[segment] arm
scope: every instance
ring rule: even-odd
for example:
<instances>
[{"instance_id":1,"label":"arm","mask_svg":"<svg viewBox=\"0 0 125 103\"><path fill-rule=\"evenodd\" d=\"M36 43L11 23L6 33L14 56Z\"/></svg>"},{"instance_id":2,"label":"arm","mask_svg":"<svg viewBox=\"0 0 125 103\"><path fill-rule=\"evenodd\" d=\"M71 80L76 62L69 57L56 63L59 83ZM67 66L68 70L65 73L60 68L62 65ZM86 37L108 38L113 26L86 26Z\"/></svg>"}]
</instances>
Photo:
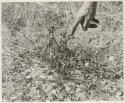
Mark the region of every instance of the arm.
<instances>
[{"instance_id":1,"label":"arm","mask_svg":"<svg viewBox=\"0 0 125 103\"><path fill-rule=\"evenodd\" d=\"M92 2L84 2L80 9L78 11L75 17L75 20L73 24L72 31L71 35L74 35L74 31L75 32L77 27L79 23L84 23L85 16L87 15L92 4Z\"/></svg>"}]
</instances>

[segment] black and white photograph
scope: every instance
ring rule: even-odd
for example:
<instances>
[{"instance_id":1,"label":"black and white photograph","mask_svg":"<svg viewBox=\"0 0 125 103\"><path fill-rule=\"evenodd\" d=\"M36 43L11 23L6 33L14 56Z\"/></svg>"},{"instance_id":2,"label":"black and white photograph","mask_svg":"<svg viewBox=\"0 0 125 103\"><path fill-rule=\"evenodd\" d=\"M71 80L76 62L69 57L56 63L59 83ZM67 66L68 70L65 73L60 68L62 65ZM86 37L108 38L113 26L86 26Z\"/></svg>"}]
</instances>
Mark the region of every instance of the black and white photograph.
<instances>
[{"instance_id":1,"label":"black and white photograph","mask_svg":"<svg viewBox=\"0 0 125 103\"><path fill-rule=\"evenodd\" d=\"M123 47L123 0L107 1L88 1L84 0L78 1L63 1L59 0L51 1L45 1L37 2L34 0L34 2L18 2L13 2L1 2L1 39L2 49L1 47L2 67L2 102L61 102L59 101L69 102L78 101L76 102L95 101L120 101L120 103L124 100L124 84Z\"/></svg>"}]
</instances>

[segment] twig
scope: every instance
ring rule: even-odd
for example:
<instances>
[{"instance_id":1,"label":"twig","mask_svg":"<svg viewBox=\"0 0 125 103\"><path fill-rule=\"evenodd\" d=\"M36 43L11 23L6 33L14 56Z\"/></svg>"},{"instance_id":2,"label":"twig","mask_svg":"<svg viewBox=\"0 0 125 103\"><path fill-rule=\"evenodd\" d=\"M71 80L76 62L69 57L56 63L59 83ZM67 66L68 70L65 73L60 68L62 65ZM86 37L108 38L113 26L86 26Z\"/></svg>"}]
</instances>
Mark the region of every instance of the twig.
<instances>
[{"instance_id":1,"label":"twig","mask_svg":"<svg viewBox=\"0 0 125 103\"><path fill-rule=\"evenodd\" d=\"M30 40L23 32L23 35L31 44L35 46L35 48L38 48L32 40Z\"/></svg>"},{"instance_id":2,"label":"twig","mask_svg":"<svg viewBox=\"0 0 125 103\"><path fill-rule=\"evenodd\" d=\"M33 41L29 39L25 34L24 32L23 35L35 48L38 49L40 52L41 50L38 48ZM28 27L29 25L26 26L26 34L29 34L29 27ZM27 17L27 14L25 9L25 15ZM27 24L29 24L29 20L27 19ZM26 9L26 8L25 8Z\"/></svg>"},{"instance_id":3,"label":"twig","mask_svg":"<svg viewBox=\"0 0 125 103\"><path fill-rule=\"evenodd\" d=\"M20 16L23 10L22 8L21 10L20 10L18 15L17 16L15 11L15 16L12 22L9 26L10 27L11 25L10 31L9 29L9 33L13 28L15 24Z\"/></svg>"}]
</instances>

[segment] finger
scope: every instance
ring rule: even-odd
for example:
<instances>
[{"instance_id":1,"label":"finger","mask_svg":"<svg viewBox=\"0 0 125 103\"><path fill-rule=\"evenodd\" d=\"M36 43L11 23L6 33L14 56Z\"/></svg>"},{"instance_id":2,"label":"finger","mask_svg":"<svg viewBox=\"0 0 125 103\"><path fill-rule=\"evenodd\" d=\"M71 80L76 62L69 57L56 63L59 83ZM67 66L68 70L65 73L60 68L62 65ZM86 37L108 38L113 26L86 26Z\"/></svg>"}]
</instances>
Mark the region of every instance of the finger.
<instances>
[{"instance_id":1,"label":"finger","mask_svg":"<svg viewBox=\"0 0 125 103\"><path fill-rule=\"evenodd\" d=\"M99 23L99 20L94 18L93 17L91 21L96 22L94 23Z\"/></svg>"},{"instance_id":2,"label":"finger","mask_svg":"<svg viewBox=\"0 0 125 103\"><path fill-rule=\"evenodd\" d=\"M84 26L86 27L82 26L83 31L87 31L89 26Z\"/></svg>"},{"instance_id":3,"label":"finger","mask_svg":"<svg viewBox=\"0 0 125 103\"><path fill-rule=\"evenodd\" d=\"M89 23L89 28L97 28L97 26L98 25L94 24Z\"/></svg>"},{"instance_id":4,"label":"finger","mask_svg":"<svg viewBox=\"0 0 125 103\"><path fill-rule=\"evenodd\" d=\"M83 30L84 30L83 26L85 19L85 17L83 17L80 23Z\"/></svg>"}]
</instances>

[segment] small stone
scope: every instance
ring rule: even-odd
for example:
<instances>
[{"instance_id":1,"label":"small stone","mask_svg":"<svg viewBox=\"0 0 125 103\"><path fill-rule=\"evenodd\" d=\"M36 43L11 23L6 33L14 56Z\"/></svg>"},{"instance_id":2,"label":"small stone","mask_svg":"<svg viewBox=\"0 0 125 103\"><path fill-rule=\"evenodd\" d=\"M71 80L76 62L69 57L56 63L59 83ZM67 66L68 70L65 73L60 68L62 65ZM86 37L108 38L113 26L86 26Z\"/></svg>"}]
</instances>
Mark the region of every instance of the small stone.
<instances>
[{"instance_id":1,"label":"small stone","mask_svg":"<svg viewBox=\"0 0 125 103\"><path fill-rule=\"evenodd\" d=\"M85 67L89 67L89 62L86 62L85 65Z\"/></svg>"},{"instance_id":2,"label":"small stone","mask_svg":"<svg viewBox=\"0 0 125 103\"><path fill-rule=\"evenodd\" d=\"M114 60L114 56L110 56L109 59L109 61L113 61Z\"/></svg>"}]
</instances>

